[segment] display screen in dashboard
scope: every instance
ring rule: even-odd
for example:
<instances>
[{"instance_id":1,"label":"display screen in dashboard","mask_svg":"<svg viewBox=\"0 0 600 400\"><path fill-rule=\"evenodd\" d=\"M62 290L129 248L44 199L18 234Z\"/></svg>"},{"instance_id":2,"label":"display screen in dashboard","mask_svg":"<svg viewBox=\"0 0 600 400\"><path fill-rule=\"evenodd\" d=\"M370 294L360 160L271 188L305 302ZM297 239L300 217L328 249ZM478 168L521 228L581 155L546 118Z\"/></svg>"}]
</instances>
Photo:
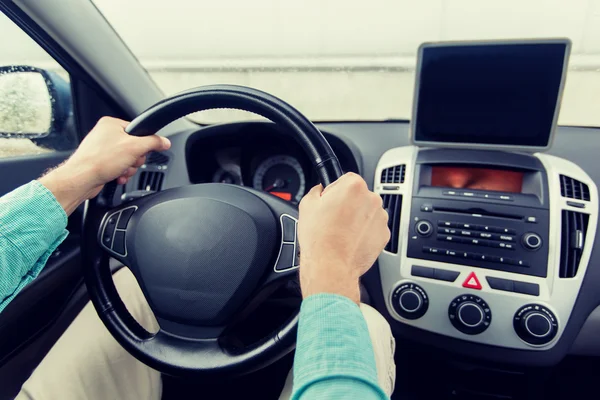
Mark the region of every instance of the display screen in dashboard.
<instances>
[{"instance_id":1,"label":"display screen in dashboard","mask_svg":"<svg viewBox=\"0 0 600 400\"><path fill-rule=\"evenodd\" d=\"M494 145L528 147L547 147L556 122L557 109L562 88L563 72L569 47L568 42L539 41L541 42L512 43L434 44L422 46L420 53L414 121L414 140L418 143L448 143L468 145Z\"/></svg>"},{"instance_id":2,"label":"display screen in dashboard","mask_svg":"<svg viewBox=\"0 0 600 400\"><path fill-rule=\"evenodd\" d=\"M519 171L503 170L484 168L463 167L451 166L432 166L431 173L431 186L440 187L445 187L461 189L472 189L507 192L512 193L521 193L523 183L524 173Z\"/></svg>"}]
</instances>

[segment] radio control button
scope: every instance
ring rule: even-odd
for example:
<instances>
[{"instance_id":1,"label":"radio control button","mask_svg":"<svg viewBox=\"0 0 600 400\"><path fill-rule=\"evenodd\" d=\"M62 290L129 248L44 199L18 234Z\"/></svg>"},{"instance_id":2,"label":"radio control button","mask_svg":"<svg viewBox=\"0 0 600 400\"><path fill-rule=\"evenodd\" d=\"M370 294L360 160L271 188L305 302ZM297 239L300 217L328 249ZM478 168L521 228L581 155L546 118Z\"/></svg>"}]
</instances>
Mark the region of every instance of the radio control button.
<instances>
[{"instance_id":1,"label":"radio control button","mask_svg":"<svg viewBox=\"0 0 600 400\"><path fill-rule=\"evenodd\" d=\"M522 240L523 245L528 249L531 250L536 250L540 248L542 244L542 240L540 236L538 234L529 232L523 235Z\"/></svg>"},{"instance_id":2,"label":"radio control button","mask_svg":"<svg viewBox=\"0 0 600 400\"><path fill-rule=\"evenodd\" d=\"M448 228L438 228L438 232L441 233L453 235L457 233L456 229Z\"/></svg>"},{"instance_id":3,"label":"radio control button","mask_svg":"<svg viewBox=\"0 0 600 400\"><path fill-rule=\"evenodd\" d=\"M437 235L437 240L441 241L452 242L460 243L459 238L447 235Z\"/></svg>"},{"instance_id":4,"label":"radio control button","mask_svg":"<svg viewBox=\"0 0 600 400\"><path fill-rule=\"evenodd\" d=\"M480 234L479 232L479 237L487 239L489 239L493 238L493 234L492 233L482 232Z\"/></svg>"},{"instance_id":5,"label":"radio control button","mask_svg":"<svg viewBox=\"0 0 600 400\"><path fill-rule=\"evenodd\" d=\"M446 251L438 248L428 247L429 246L424 246L423 248L423 252L433 254L445 254Z\"/></svg>"},{"instance_id":6,"label":"radio control button","mask_svg":"<svg viewBox=\"0 0 600 400\"><path fill-rule=\"evenodd\" d=\"M458 224L453 222L445 221L440 220L439 222L438 220L438 225L439 227L456 228Z\"/></svg>"},{"instance_id":7,"label":"radio control button","mask_svg":"<svg viewBox=\"0 0 600 400\"><path fill-rule=\"evenodd\" d=\"M514 242L515 240L514 236L508 235L494 235L494 239L499 240L505 241Z\"/></svg>"},{"instance_id":8,"label":"radio control button","mask_svg":"<svg viewBox=\"0 0 600 400\"><path fill-rule=\"evenodd\" d=\"M426 220L422 220L418 222L417 222L415 226L415 228L418 234L424 237L430 236L433 231L433 228L432 223Z\"/></svg>"},{"instance_id":9,"label":"radio control button","mask_svg":"<svg viewBox=\"0 0 600 400\"><path fill-rule=\"evenodd\" d=\"M420 208L421 211L426 212L431 212L433 211L433 207L432 204L428 203L423 203Z\"/></svg>"}]
</instances>

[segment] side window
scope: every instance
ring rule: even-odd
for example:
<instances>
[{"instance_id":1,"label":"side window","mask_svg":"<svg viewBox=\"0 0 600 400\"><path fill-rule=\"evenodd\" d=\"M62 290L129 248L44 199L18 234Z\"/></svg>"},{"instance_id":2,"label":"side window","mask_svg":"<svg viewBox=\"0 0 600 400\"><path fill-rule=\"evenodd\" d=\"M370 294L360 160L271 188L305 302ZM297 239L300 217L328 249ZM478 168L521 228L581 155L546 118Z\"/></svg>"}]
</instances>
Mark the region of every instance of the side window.
<instances>
[{"instance_id":1,"label":"side window","mask_svg":"<svg viewBox=\"0 0 600 400\"><path fill-rule=\"evenodd\" d=\"M53 151L69 150L77 147L77 136L75 130L71 92L68 73L30 37L1 12L0 15L0 37L11 40L0 40L0 158L36 155Z\"/></svg>"}]
</instances>

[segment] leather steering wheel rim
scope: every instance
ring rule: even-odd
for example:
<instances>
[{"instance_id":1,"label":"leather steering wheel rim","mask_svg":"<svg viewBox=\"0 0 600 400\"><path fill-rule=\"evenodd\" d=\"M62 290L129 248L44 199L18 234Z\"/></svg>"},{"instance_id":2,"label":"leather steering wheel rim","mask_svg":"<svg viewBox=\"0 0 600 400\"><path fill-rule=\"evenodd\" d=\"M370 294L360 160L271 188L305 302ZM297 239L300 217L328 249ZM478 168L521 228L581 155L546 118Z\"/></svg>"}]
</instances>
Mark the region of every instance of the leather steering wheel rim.
<instances>
[{"instance_id":1,"label":"leather steering wheel rim","mask_svg":"<svg viewBox=\"0 0 600 400\"><path fill-rule=\"evenodd\" d=\"M87 203L84 219L83 246L84 276L90 298L99 316L112 335L129 353L147 365L164 373L177 376L192 375L212 376L225 375L229 377L244 374L268 365L289 353L295 346L298 317L297 313L269 337L243 350L224 350L218 343L218 339L205 340L201 339L189 340L168 333L152 335L141 327L128 312L116 290L108 264L108 254L98 245L99 233L110 213L106 199L101 195ZM169 97L147 109L132 121L125 130L131 135L138 136L151 135L175 120L193 112L219 108L232 108L256 113L278 124L289 132L300 144L313 164L323 186L327 186L341 176L342 172L338 159L321 132L304 116L290 105L270 94L246 87L229 85L214 85L194 89ZM271 202L264 194L253 194ZM282 203L273 204L277 207L284 207ZM140 207L144 205L145 197L140 203Z\"/></svg>"}]
</instances>

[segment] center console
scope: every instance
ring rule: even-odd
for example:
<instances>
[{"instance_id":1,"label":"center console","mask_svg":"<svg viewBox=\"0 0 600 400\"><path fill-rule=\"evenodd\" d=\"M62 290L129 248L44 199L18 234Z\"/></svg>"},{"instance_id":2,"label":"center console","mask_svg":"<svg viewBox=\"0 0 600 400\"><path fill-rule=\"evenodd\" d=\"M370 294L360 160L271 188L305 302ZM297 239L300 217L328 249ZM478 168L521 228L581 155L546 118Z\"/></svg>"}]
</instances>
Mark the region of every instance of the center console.
<instances>
[{"instance_id":1,"label":"center console","mask_svg":"<svg viewBox=\"0 0 600 400\"><path fill-rule=\"evenodd\" d=\"M380 160L374 185L375 191L381 194L390 217L389 223L396 246L388 245L379 259L381 282L388 311L399 322L444 335L469 341L515 349L540 350L550 348L560 336L574 306L587 266L596 230L598 204L596 187L588 175L572 162L543 154L528 155L489 150L425 149L409 146L387 151ZM521 186L518 190L505 191L444 186L436 186L434 176L438 167L447 175L454 171L458 180L483 183L484 188L507 185L507 171L516 173ZM393 170L403 169L404 179L394 179Z\"/></svg>"},{"instance_id":2,"label":"center console","mask_svg":"<svg viewBox=\"0 0 600 400\"><path fill-rule=\"evenodd\" d=\"M373 185L389 215L390 241L379 258L379 272L386 308L394 322L465 342L533 352L545 351L556 345L569 322L587 269L596 232L598 212L598 192L593 180L573 162L542 153L550 148L556 123L569 47L565 40L515 42L428 44L420 47L411 132L413 145L389 150L379 160Z\"/></svg>"}]
</instances>

